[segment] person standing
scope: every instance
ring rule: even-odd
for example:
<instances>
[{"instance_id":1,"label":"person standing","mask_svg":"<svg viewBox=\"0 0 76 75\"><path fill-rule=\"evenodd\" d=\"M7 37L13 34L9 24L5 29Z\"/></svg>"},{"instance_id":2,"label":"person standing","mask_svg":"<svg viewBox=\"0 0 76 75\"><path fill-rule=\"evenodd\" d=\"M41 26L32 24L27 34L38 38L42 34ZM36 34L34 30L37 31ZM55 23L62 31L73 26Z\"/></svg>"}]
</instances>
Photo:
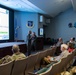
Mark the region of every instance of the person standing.
<instances>
[{"instance_id":1,"label":"person standing","mask_svg":"<svg viewBox=\"0 0 76 75\"><path fill-rule=\"evenodd\" d=\"M29 31L27 37L27 42L28 40L27 47L28 57L31 53L31 33L33 32Z\"/></svg>"},{"instance_id":2,"label":"person standing","mask_svg":"<svg viewBox=\"0 0 76 75\"><path fill-rule=\"evenodd\" d=\"M59 38L57 43L56 46L61 46L62 43L63 45L63 39L61 38Z\"/></svg>"},{"instance_id":3,"label":"person standing","mask_svg":"<svg viewBox=\"0 0 76 75\"><path fill-rule=\"evenodd\" d=\"M34 50L35 52L36 48L36 41L37 37L35 33L36 32L33 32L31 38L31 50Z\"/></svg>"}]
</instances>

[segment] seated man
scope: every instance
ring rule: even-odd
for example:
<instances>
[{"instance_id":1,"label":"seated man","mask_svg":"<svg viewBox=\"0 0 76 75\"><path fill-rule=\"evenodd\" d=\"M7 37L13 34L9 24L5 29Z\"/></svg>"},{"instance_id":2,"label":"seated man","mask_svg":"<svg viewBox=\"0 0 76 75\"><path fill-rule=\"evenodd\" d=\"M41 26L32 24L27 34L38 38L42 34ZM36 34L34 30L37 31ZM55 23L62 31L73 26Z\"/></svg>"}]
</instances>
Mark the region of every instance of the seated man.
<instances>
[{"instance_id":1,"label":"seated man","mask_svg":"<svg viewBox=\"0 0 76 75\"><path fill-rule=\"evenodd\" d=\"M13 60L17 60L26 58L26 56L22 53L21 53L18 45L13 45L12 49L13 53L12 58Z\"/></svg>"},{"instance_id":2,"label":"seated man","mask_svg":"<svg viewBox=\"0 0 76 75\"><path fill-rule=\"evenodd\" d=\"M75 46L73 47L76 48L76 42L74 37L69 39L71 40L66 44L71 43Z\"/></svg>"},{"instance_id":3,"label":"seated man","mask_svg":"<svg viewBox=\"0 0 76 75\"><path fill-rule=\"evenodd\" d=\"M61 51L62 51L60 55L56 57L56 59L59 58L64 58L68 56L70 54L67 49L68 49L68 45L64 44L62 44L61 47Z\"/></svg>"},{"instance_id":4,"label":"seated man","mask_svg":"<svg viewBox=\"0 0 76 75\"><path fill-rule=\"evenodd\" d=\"M62 43L63 45L63 39L61 38L59 38L57 43L56 46L61 46Z\"/></svg>"},{"instance_id":5,"label":"seated man","mask_svg":"<svg viewBox=\"0 0 76 75\"><path fill-rule=\"evenodd\" d=\"M69 42L68 45L68 50L69 52L73 52L74 48L74 44Z\"/></svg>"},{"instance_id":6,"label":"seated man","mask_svg":"<svg viewBox=\"0 0 76 75\"><path fill-rule=\"evenodd\" d=\"M75 44L75 38L70 38L70 41L68 42L73 43Z\"/></svg>"},{"instance_id":7,"label":"seated man","mask_svg":"<svg viewBox=\"0 0 76 75\"><path fill-rule=\"evenodd\" d=\"M46 58L45 56L43 60L48 64L52 62L52 61L56 61L54 59L54 57L48 56Z\"/></svg>"},{"instance_id":8,"label":"seated man","mask_svg":"<svg viewBox=\"0 0 76 75\"><path fill-rule=\"evenodd\" d=\"M22 53L21 53L18 45L13 45L12 50L14 54L12 56L8 55L7 55L1 59L0 60L0 64L4 64L14 60L17 60L26 58L26 56Z\"/></svg>"},{"instance_id":9,"label":"seated man","mask_svg":"<svg viewBox=\"0 0 76 75\"><path fill-rule=\"evenodd\" d=\"M62 53L58 56L54 57L49 57L51 56L44 57L44 61L48 62L49 63L52 61L59 61L61 59L66 57L70 54L67 49L68 49L68 45L64 44L63 45L62 43L61 48Z\"/></svg>"}]
</instances>

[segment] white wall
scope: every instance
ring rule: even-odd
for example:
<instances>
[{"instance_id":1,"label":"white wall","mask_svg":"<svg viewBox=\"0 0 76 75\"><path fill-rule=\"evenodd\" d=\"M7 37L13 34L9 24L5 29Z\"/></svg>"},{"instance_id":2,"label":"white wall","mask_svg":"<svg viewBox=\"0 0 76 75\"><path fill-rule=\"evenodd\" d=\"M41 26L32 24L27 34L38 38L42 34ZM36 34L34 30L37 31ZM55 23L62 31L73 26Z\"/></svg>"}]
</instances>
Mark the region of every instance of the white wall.
<instances>
[{"instance_id":1,"label":"white wall","mask_svg":"<svg viewBox=\"0 0 76 75\"><path fill-rule=\"evenodd\" d=\"M47 35L47 37L56 38L62 37L64 41L66 41L70 39L71 37L75 37L76 39L76 28L72 27L74 28L69 28L68 25L70 22L71 24L72 22L73 26L76 21L76 12L74 12L72 8L62 13L51 20L51 24L47 27L46 31Z\"/></svg>"}]
</instances>

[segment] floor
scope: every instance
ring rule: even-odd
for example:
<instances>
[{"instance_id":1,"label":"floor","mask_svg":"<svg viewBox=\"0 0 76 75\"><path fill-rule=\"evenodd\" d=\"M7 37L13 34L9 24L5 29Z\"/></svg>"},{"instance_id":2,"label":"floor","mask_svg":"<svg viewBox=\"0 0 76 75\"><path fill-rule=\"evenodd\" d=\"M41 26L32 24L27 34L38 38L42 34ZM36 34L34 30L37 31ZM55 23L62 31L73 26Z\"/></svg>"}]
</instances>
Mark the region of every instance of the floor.
<instances>
[{"instance_id":1,"label":"floor","mask_svg":"<svg viewBox=\"0 0 76 75\"><path fill-rule=\"evenodd\" d=\"M41 51L45 50L50 47L50 45L46 45L42 48L44 49L42 50L31 51L31 54L34 54ZM28 53L25 53L26 56L28 56Z\"/></svg>"}]
</instances>

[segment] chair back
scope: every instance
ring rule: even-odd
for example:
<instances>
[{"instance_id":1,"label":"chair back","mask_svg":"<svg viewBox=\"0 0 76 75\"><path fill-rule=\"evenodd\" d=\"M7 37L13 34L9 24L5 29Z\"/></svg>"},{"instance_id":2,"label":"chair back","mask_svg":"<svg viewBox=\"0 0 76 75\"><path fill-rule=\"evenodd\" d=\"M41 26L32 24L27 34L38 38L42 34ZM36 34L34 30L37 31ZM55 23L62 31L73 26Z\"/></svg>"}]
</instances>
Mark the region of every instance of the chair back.
<instances>
[{"instance_id":1,"label":"chair back","mask_svg":"<svg viewBox=\"0 0 76 75\"><path fill-rule=\"evenodd\" d=\"M37 72L35 73L30 72L27 74L31 75L50 75L50 71L52 68L52 66L48 67L50 68L44 67L46 68L43 68ZM37 74L37 73L38 73L39 74Z\"/></svg>"},{"instance_id":2,"label":"chair back","mask_svg":"<svg viewBox=\"0 0 76 75\"><path fill-rule=\"evenodd\" d=\"M36 69L39 69L41 64L41 60L46 56L47 50L39 52L39 54L38 58L36 62Z\"/></svg>"},{"instance_id":3,"label":"chair back","mask_svg":"<svg viewBox=\"0 0 76 75\"><path fill-rule=\"evenodd\" d=\"M48 56L54 56L55 52L56 49L54 48L49 48L51 49L47 49L46 56L50 55Z\"/></svg>"},{"instance_id":4,"label":"chair back","mask_svg":"<svg viewBox=\"0 0 76 75\"><path fill-rule=\"evenodd\" d=\"M46 69L48 70L38 75L50 75L50 74L52 67L51 65L50 67Z\"/></svg>"},{"instance_id":5,"label":"chair back","mask_svg":"<svg viewBox=\"0 0 76 75\"><path fill-rule=\"evenodd\" d=\"M25 75L28 75L28 72L32 72L35 68L36 62L38 58L39 53L38 53L28 56L27 62L27 66L25 70Z\"/></svg>"},{"instance_id":6,"label":"chair back","mask_svg":"<svg viewBox=\"0 0 76 75\"><path fill-rule=\"evenodd\" d=\"M26 59L18 60L14 62L14 65L12 70L12 74L10 75L24 75L24 73L27 63L26 65L27 57Z\"/></svg>"},{"instance_id":7,"label":"chair back","mask_svg":"<svg viewBox=\"0 0 76 75\"><path fill-rule=\"evenodd\" d=\"M61 52L60 46L58 46L56 47L55 56L59 56Z\"/></svg>"},{"instance_id":8,"label":"chair back","mask_svg":"<svg viewBox=\"0 0 76 75\"><path fill-rule=\"evenodd\" d=\"M62 72L61 65L62 64L61 60L57 62L58 63L53 64L52 69L50 71L50 75L55 75L61 72Z\"/></svg>"},{"instance_id":9,"label":"chair back","mask_svg":"<svg viewBox=\"0 0 76 75\"><path fill-rule=\"evenodd\" d=\"M10 62L3 64L0 65L0 75L10 75L11 73L12 68L14 63L14 61L10 61Z\"/></svg>"}]
</instances>

